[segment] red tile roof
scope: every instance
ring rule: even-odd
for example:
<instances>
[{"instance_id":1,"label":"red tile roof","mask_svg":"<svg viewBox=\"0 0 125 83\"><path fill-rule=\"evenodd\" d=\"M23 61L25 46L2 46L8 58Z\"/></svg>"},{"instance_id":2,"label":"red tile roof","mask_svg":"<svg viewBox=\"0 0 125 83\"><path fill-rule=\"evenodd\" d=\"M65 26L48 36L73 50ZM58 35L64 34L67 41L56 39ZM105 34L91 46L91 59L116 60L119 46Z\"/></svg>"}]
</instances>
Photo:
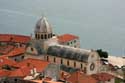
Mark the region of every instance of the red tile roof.
<instances>
[{"instance_id":1,"label":"red tile roof","mask_svg":"<svg viewBox=\"0 0 125 83\"><path fill-rule=\"evenodd\" d=\"M22 68L13 70L9 71L11 70L7 70L1 69L0 72L0 77L21 77L22 78L27 76L31 74L30 70L33 69L28 67L24 67Z\"/></svg>"},{"instance_id":2,"label":"red tile roof","mask_svg":"<svg viewBox=\"0 0 125 83\"><path fill-rule=\"evenodd\" d=\"M39 80L30 80L37 83L44 83L42 82L49 83L65 83L63 82L59 82L51 81Z\"/></svg>"},{"instance_id":3,"label":"red tile roof","mask_svg":"<svg viewBox=\"0 0 125 83\"><path fill-rule=\"evenodd\" d=\"M75 39L78 39L80 37L70 34L63 34L65 35L58 36L58 41L61 43L63 43L71 41Z\"/></svg>"},{"instance_id":4,"label":"red tile roof","mask_svg":"<svg viewBox=\"0 0 125 83\"><path fill-rule=\"evenodd\" d=\"M31 74L31 72L30 72L32 68L28 67L24 67L11 71L11 74L10 72L9 77L25 77Z\"/></svg>"},{"instance_id":5,"label":"red tile roof","mask_svg":"<svg viewBox=\"0 0 125 83\"><path fill-rule=\"evenodd\" d=\"M2 56L6 57L11 57L19 55L25 53L25 48L23 47L19 47L21 48L14 48L12 51L5 55Z\"/></svg>"},{"instance_id":6,"label":"red tile roof","mask_svg":"<svg viewBox=\"0 0 125 83\"><path fill-rule=\"evenodd\" d=\"M82 72L78 71L71 74L71 75L66 77L65 79L70 82L75 83L97 83L98 81L91 76L86 75Z\"/></svg>"},{"instance_id":7,"label":"red tile roof","mask_svg":"<svg viewBox=\"0 0 125 83\"><path fill-rule=\"evenodd\" d=\"M29 42L31 38L28 36L19 35L11 34L0 34L0 42L10 42L11 40L11 42L24 43L28 43Z\"/></svg>"},{"instance_id":8,"label":"red tile roof","mask_svg":"<svg viewBox=\"0 0 125 83\"><path fill-rule=\"evenodd\" d=\"M37 59L35 59L29 58L24 60L20 62L19 62L14 66L19 67L23 67L27 66L31 67L36 68L37 73L38 72L42 72L49 64L49 62Z\"/></svg>"},{"instance_id":9,"label":"red tile roof","mask_svg":"<svg viewBox=\"0 0 125 83\"><path fill-rule=\"evenodd\" d=\"M16 62L12 60L10 60L4 57L0 57L0 67L4 66L2 65L7 65L15 67L17 69L11 70L7 70L9 71L1 69L0 70L0 76L2 77L6 76L11 77L22 77L22 78L26 76L31 75L31 69L36 68L36 72L42 72L49 64L49 62L40 60L38 59L31 59L31 58L23 60L22 62Z\"/></svg>"},{"instance_id":10,"label":"red tile roof","mask_svg":"<svg viewBox=\"0 0 125 83\"><path fill-rule=\"evenodd\" d=\"M114 79L114 76L107 73L98 73L100 74L95 74L91 76L97 80L102 81L107 81L112 79L113 77Z\"/></svg>"},{"instance_id":11,"label":"red tile roof","mask_svg":"<svg viewBox=\"0 0 125 83\"><path fill-rule=\"evenodd\" d=\"M5 46L0 46L0 53L2 54L6 54L11 51L14 47L15 46L9 45Z\"/></svg>"},{"instance_id":12,"label":"red tile roof","mask_svg":"<svg viewBox=\"0 0 125 83\"><path fill-rule=\"evenodd\" d=\"M6 70L0 70L0 77L5 77L9 75L10 73L10 71Z\"/></svg>"},{"instance_id":13,"label":"red tile roof","mask_svg":"<svg viewBox=\"0 0 125 83\"><path fill-rule=\"evenodd\" d=\"M0 57L0 67L4 66L5 65L13 66L17 63L15 61L8 59L4 57Z\"/></svg>"}]
</instances>

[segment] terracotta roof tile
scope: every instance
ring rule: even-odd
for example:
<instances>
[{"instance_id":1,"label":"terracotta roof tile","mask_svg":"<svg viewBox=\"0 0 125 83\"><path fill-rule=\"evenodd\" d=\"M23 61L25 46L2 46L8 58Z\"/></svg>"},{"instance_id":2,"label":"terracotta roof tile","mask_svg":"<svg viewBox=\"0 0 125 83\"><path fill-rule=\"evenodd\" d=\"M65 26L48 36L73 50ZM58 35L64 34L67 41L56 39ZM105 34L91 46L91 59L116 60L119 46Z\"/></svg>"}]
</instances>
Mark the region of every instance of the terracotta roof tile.
<instances>
[{"instance_id":1,"label":"terracotta roof tile","mask_svg":"<svg viewBox=\"0 0 125 83\"><path fill-rule=\"evenodd\" d=\"M0 70L0 77L5 77L9 75L10 73L10 71L6 70Z\"/></svg>"},{"instance_id":2,"label":"terracotta roof tile","mask_svg":"<svg viewBox=\"0 0 125 83\"><path fill-rule=\"evenodd\" d=\"M30 70L33 69L28 67L23 67L23 68L12 70L7 70L1 69L0 72L0 77L21 77L22 78L31 74Z\"/></svg>"},{"instance_id":3,"label":"terracotta roof tile","mask_svg":"<svg viewBox=\"0 0 125 83\"><path fill-rule=\"evenodd\" d=\"M76 39L80 38L79 37L74 35L68 34L63 34L65 35L58 36L58 41L61 43L69 42L70 41Z\"/></svg>"},{"instance_id":4,"label":"terracotta roof tile","mask_svg":"<svg viewBox=\"0 0 125 83\"><path fill-rule=\"evenodd\" d=\"M49 62L37 59L27 58L29 59L26 59L20 62L15 65L17 67L22 67L27 66L31 67L36 68L37 73L38 72L42 72L49 64Z\"/></svg>"},{"instance_id":5,"label":"terracotta roof tile","mask_svg":"<svg viewBox=\"0 0 125 83\"><path fill-rule=\"evenodd\" d=\"M15 46L9 45L5 46L0 46L0 53L2 54L6 54L11 51L14 47Z\"/></svg>"},{"instance_id":6,"label":"terracotta roof tile","mask_svg":"<svg viewBox=\"0 0 125 83\"><path fill-rule=\"evenodd\" d=\"M107 81L113 78L114 78L114 76L107 73L100 73L98 74L94 74L91 76L97 80L102 81Z\"/></svg>"},{"instance_id":7,"label":"terracotta roof tile","mask_svg":"<svg viewBox=\"0 0 125 83\"><path fill-rule=\"evenodd\" d=\"M19 35L11 34L0 34L0 42L11 42L9 41L13 42L24 43L28 43L30 41L30 37L28 36Z\"/></svg>"},{"instance_id":8,"label":"terracotta roof tile","mask_svg":"<svg viewBox=\"0 0 125 83\"><path fill-rule=\"evenodd\" d=\"M72 73L70 77L66 78L67 80L68 81L74 83L97 83L98 81L91 76L83 74L85 73L78 71L73 73Z\"/></svg>"},{"instance_id":9,"label":"terracotta roof tile","mask_svg":"<svg viewBox=\"0 0 125 83\"><path fill-rule=\"evenodd\" d=\"M12 71L11 72L9 75L9 77L24 77L30 75L31 74L30 70L33 68L27 67L23 67Z\"/></svg>"},{"instance_id":10,"label":"terracotta roof tile","mask_svg":"<svg viewBox=\"0 0 125 83\"><path fill-rule=\"evenodd\" d=\"M5 57L11 57L19 55L25 53L25 48L23 47L19 47L21 48L15 48L10 52L7 54L3 56Z\"/></svg>"},{"instance_id":11,"label":"terracotta roof tile","mask_svg":"<svg viewBox=\"0 0 125 83\"><path fill-rule=\"evenodd\" d=\"M3 65L8 65L13 66L17 63L15 61L8 59L4 57L0 57L0 67L5 66Z\"/></svg>"}]
</instances>

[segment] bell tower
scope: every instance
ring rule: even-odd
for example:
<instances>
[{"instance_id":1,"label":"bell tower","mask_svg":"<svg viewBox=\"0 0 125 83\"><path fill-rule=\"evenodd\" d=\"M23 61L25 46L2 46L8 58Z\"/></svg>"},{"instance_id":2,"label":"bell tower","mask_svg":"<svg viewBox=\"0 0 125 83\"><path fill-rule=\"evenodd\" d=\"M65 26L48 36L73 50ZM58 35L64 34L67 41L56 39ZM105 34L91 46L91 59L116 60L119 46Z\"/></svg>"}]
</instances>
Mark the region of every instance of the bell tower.
<instances>
[{"instance_id":1,"label":"bell tower","mask_svg":"<svg viewBox=\"0 0 125 83\"><path fill-rule=\"evenodd\" d=\"M53 34L52 28L50 24L48 22L46 18L47 17L43 17L39 19L36 24L34 34L35 32L35 39L38 40L47 40L51 38L52 38Z\"/></svg>"}]
</instances>

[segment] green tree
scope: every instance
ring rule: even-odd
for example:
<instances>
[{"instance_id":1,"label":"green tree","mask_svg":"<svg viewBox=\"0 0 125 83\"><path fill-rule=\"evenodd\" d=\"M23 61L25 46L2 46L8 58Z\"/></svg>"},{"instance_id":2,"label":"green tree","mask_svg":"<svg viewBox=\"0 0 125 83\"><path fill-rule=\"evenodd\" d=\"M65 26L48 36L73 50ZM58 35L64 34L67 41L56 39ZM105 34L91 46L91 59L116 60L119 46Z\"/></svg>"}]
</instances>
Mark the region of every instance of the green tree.
<instances>
[{"instance_id":1,"label":"green tree","mask_svg":"<svg viewBox=\"0 0 125 83\"><path fill-rule=\"evenodd\" d=\"M101 50L103 49L99 49L95 51L99 54L99 56L102 58L108 58L108 52L104 51Z\"/></svg>"}]
</instances>

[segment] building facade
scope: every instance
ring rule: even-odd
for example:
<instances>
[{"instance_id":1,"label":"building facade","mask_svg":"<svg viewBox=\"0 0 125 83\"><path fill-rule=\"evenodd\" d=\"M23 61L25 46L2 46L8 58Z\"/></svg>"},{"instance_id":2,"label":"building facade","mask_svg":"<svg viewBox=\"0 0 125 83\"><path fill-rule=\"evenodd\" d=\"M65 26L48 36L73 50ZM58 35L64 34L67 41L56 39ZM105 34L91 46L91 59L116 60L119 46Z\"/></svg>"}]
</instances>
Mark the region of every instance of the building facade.
<instances>
[{"instance_id":1,"label":"building facade","mask_svg":"<svg viewBox=\"0 0 125 83\"><path fill-rule=\"evenodd\" d=\"M86 50L78 48L80 47L79 37L70 34L66 34L61 36L57 36L53 35L52 27L50 25L45 17L42 17L36 24L35 30L34 33L35 34L34 39L33 37L30 43L28 48L27 46L27 51L26 51L28 56L26 57L34 57L48 61L52 63L54 63L67 66L67 67L71 67L76 69L80 69L87 73L88 74L93 74L98 72L99 62L99 57L96 51L92 50Z\"/></svg>"}]
</instances>

